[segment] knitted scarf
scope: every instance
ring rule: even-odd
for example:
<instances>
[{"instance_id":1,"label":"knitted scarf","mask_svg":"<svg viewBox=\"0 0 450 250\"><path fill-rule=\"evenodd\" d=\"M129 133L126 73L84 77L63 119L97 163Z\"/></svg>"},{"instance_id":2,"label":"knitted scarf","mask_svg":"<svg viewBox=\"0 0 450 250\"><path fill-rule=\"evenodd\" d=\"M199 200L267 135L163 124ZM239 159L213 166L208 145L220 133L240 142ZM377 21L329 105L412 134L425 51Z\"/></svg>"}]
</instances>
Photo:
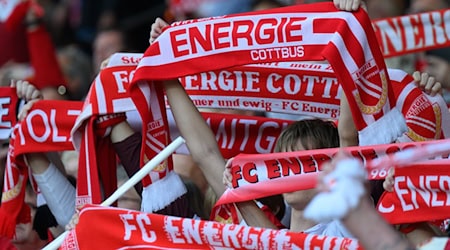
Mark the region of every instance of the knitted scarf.
<instances>
[{"instance_id":1,"label":"knitted scarf","mask_svg":"<svg viewBox=\"0 0 450 250\"><path fill-rule=\"evenodd\" d=\"M44 152L68 150L72 150L73 148L70 138L70 131L75 120L79 113L81 106L81 102L59 101L40 101L35 103L26 118L21 122L15 125L10 141L5 172L4 183L2 197L2 203L0 209L0 234L12 238L15 231L15 227L17 223L31 223L29 207L24 202L26 184L29 176L31 176L22 156L23 154L35 152Z\"/></svg>"},{"instance_id":2,"label":"knitted scarf","mask_svg":"<svg viewBox=\"0 0 450 250\"><path fill-rule=\"evenodd\" d=\"M261 111L270 111L329 119L337 119L340 113L339 107L340 89L341 84L337 80L332 69L329 64L316 64L297 62L280 62L278 63L249 65L214 71L210 71L185 77L181 80L187 92L198 107L209 108L240 108ZM388 73L398 109L406 121L407 130L395 139L402 142L431 140L449 138L450 134L450 127L442 125L450 122L450 114L443 99L439 94L433 97L426 94L419 89L414 82L413 78L401 70L388 69ZM359 137L360 145L374 144L374 138L360 132ZM388 144L394 140L383 142Z\"/></svg>"},{"instance_id":3,"label":"knitted scarf","mask_svg":"<svg viewBox=\"0 0 450 250\"><path fill-rule=\"evenodd\" d=\"M380 199L377 209L386 220L393 224L398 224L440 220L448 219L450 210L450 174L448 166L449 162L449 160L418 164L405 168L395 168L395 183L393 192L385 192Z\"/></svg>"},{"instance_id":4,"label":"knitted scarf","mask_svg":"<svg viewBox=\"0 0 450 250\"><path fill-rule=\"evenodd\" d=\"M137 68L133 81L170 79L202 72L249 64L283 61L328 60L334 70L349 101L356 126L362 138L371 138L367 145L391 142L406 130L404 119L395 107L394 97L387 73L383 57L381 53L367 13L361 9L355 12L338 12L332 3L318 3L307 5L301 5L256 12L177 22L168 27L146 51Z\"/></svg>"},{"instance_id":5,"label":"knitted scarf","mask_svg":"<svg viewBox=\"0 0 450 250\"><path fill-rule=\"evenodd\" d=\"M243 225L225 224L209 221L141 213L135 211L113 208L100 207L91 205L85 207L81 210L79 222L76 228L69 233L60 249L69 250L92 248L93 249L119 249L128 248L153 249L263 249L361 249L357 241L352 239L308 234L283 230L276 230L244 226Z\"/></svg>"},{"instance_id":6,"label":"knitted scarf","mask_svg":"<svg viewBox=\"0 0 450 250\"><path fill-rule=\"evenodd\" d=\"M0 115L0 140L4 140L9 138L13 127L17 121L16 111L18 107L19 100L16 94L16 89L9 87L0 87L0 110L1 108Z\"/></svg>"},{"instance_id":7,"label":"knitted scarf","mask_svg":"<svg viewBox=\"0 0 450 250\"><path fill-rule=\"evenodd\" d=\"M339 148L330 148L328 149L322 149L283 153L261 154L248 155L244 154L239 155L234 158L231 166L232 182L233 189L228 189L217 202L216 206L231 203L255 199L278 194L285 193L314 188L316 184L317 174L321 169L323 163L331 160L333 156L343 149ZM431 158L444 159L447 164L449 163L450 143L450 139L441 140L422 142L389 144L369 146L348 147L344 150L354 157L361 160L366 166L369 180L377 180L384 179L393 163L399 165L408 165Z\"/></svg>"},{"instance_id":8,"label":"knitted scarf","mask_svg":"<svg viewBox=\"0 0 450 250\"><path fill-rule=\"evenodd\" d=\"M78 118L73 130L74 145L80 152L77 192L77 206L89 203L99 204L103 199L101 189L107 198L116 188L116 157L109 138L105 133L109 129L96 127L96 118L106 115L122 113L138 109L141 115L141 119L147 125L142 127L143 139L141 157L142 157L141 166L147 161L152 158L164 148L169 138L166 116L165 107L160 105L160 100L163 100L163 93L152 85L147 85L152 91L142 98L150 101L145 104L135 105L128 90L128 85L133 75L135 67L140 58L141 54L123 53L116 53L111 58L106 68L102 70L93 83L87 97L81 114ZM142 207L143 211L151 212L161 209L184 193L185 189L180 179L176 177L171 177L171 192L163 196L159 195L163 190L167 190L167 182L160 182L172 169L171 157L164 164L165 168L157 168L151 172L149 176L143 179L144 186ZM158 131L152 131L148 129L157 127ZM160 134L152 137L151 133ZM150 107L151 109L141 111Z\"/></svg>"}]
</instances>

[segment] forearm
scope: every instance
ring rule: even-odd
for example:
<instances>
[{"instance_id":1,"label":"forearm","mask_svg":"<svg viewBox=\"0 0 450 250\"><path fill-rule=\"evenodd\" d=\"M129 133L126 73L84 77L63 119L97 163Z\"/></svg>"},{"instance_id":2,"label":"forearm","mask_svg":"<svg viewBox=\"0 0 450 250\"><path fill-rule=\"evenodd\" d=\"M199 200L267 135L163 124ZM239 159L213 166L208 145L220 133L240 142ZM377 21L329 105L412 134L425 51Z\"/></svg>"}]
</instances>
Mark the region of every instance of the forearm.
<instances>
[{"instance_id":1,"label":"forearm","mask_svg":"<svg viewBox=\"0 0 450 250\"><path fill-rule=\"evenodd\" d=\"M380 250L388 249L393 250L404 250L415 249L415 247L397 231L382 218L373 208L371 202L367 199L361 199L360 204L352 211L351 211L347 217L343 219L343 223L350 232L358 239L360 243L365 249Z\"/></svg>"},{"instance_id":2,"label":"forearm","mask_svg":"<svg viewBox=\"0 0 450 250\"><path fill-rule=\"evenodd\" d=\"M218 147L217 142L211 130L183 88L177 80L172 80L165 83L166 92L175 121L180 132L186 142L187 146L194 161L202 170L206 178L213 189L217 196L221 196L225 189L222 183L222 174L224 170L225 162Z\"/></svg>"},{"instance_id":3,"label":"forearm","mask_svg":"<svg viewBox=\"0 0 450 250\"><path fill-rule=\"evenodd\" d=\"M49 166L50 162L46 155L43 153L30 153L25 156L29 166L31 169L33 174L41 174L47 170Z\"/></svg>"},{"instance_id":4,"label":"forearm","mask_svg":"<svg viewBox=\"0 0 450 250\"><path fill-rule=\"evenodd\" d=\"M345 94L342 92L340 103L340 113L338 125L338 130L340 143L340 147L356 146L359 145L358 132L355 125L348 101Z\"/></svg>"},{"instance_id":5,"label":"forearm","mask_svg":"<svg viewBox=\"0 0 450 250\"><path fill-rule=\"evenodd\" d=\"M262 210L258 207L254 201L247 201L243 202L235 203L247 225L254 227L257 227L273 229L279 230L278 229L267 217Z\"/></svg>"}]
</instances>

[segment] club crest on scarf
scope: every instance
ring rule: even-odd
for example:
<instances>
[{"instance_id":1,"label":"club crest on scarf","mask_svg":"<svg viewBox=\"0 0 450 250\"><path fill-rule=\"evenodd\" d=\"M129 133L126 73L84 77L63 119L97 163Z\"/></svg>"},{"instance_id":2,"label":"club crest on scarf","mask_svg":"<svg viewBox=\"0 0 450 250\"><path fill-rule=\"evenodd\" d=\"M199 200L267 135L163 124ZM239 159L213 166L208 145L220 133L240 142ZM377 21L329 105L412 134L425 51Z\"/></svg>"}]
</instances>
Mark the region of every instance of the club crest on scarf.
<instances>
[{"instance_id":1,"label":"club crest on scarf","mask_svg":"<svg viewBox=\"0 0 450 250\"><path fill-rule=\"evenodd\" d=\"M383 108L386 103L388 94L388 82L386 76L386 72L383 70L379 70L377 66L373 60L368 62L356 72L353 72L353 76L356 80L355 81L358 91L354 93L355 99L358 106L362 113L371 115L376 114ZM378 76L381 80L381 86L376 83Z\"/></svg>"}]
</instances>

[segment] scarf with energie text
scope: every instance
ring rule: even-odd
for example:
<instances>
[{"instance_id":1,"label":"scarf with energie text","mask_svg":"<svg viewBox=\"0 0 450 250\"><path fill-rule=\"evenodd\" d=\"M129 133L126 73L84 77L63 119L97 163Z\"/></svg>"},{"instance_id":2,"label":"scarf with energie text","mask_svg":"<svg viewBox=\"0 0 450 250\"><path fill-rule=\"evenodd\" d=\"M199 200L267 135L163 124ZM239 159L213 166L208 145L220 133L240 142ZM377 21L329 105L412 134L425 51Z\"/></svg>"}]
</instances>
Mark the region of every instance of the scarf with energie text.
<instances>
[{"instance_id":1,"label":"scarf with energie text","mask_svg":"<svg viewBox=\"0 0 450 250\"><path fill-rule=\"evenodd\" d=\"M378 203L377 209L384 218L392 224L400 224L449 219L447 218L450 211L450 171L448 165L449 161L433 161L414 165L410 167L395 169L395 177L394 192L384 192Z\"/></svg>"},{"instance_id":2,"label":"scarf with energie text","mask_svg":"<svg viewBox=\"0 0 450 250\"><path fill-rule=\"evenodd\" d=\"M338 119L339 115L340 84L336 78L330 64L315 64L304 62L278 62L267 64L258 64L235 67L223 70L203 72L198 74L183 77L181 81L193 101L198 107L205 108L233 109L240 108L258 111L268 111L328 119ZM388 69L388 73L398 109L406 120L407 130L395 139L402 142L442 139L450 137L450 127L442 125L450 122L450 114L441 95L432 96L428 95L419 89L412 78L402 70ZM359 133L360 145L372 144L372 137ZM352 111L358 110L352 107Z\"/></svg>"},{"instance_id":3,"label":"scarf with energie text","mask_svg":"<svg viewBox=\"0 0 450 250\"><path fill-rule=\"evenodd\" d=\"M323 163L330 161L343 148L329 148L282 153L262 154L247 155L243 154L237 156L233 159L231 167L232 183L232 189L227 189L215 206L232 203L256 199L263 197L300 190L313 189L316 185L317 173L322 169ZM388 171L394 164L397 166L410 165L428 159L441 159L431 161L434 162L441 161L449 163L450 143L450 139L433 141L390 144L367 146L348 147L344 149L348 154L362 161L366 167L368 180L377 180L384 179L387 175Z\"/></svg>"},{"instance_id":4,"label":"scarf with energie text","mask_svg":"<svg viewBox=\"0 0 450 250\"><path fill-rule=\"evenodd\" d=\"M107 207L103 207L88 205L81 210L79 221L75 229L69 232L60 249L65 250L71 250L91 248L121 249L126 248L153 249L209 249L213 248L228 249L361 249L357 241L353 239L327 236L322 236L284 230L276 230L231 224L225 224L216 222L144 213L129 210Z\"/></svg>"},{"instance_id":5,"label":"scarf with energie text","mask_svg":"<svg viewBox=\"0 0 450 250\"><path fill-rule=\"evenodd\" d=\"M370 138L361 145L386 143L390 142L406 131L406 124L396 105L383 57L381 53L367 13L361 9L355 12L338 11L332 3L316 3L226 16L176 22L167 28L146 51L137 68L133 81L172 79L201 72L221 69L250 64L285 61L328 60L336 75L351 105L353 117L361 137Z\"/></svg>"}]
</instances>

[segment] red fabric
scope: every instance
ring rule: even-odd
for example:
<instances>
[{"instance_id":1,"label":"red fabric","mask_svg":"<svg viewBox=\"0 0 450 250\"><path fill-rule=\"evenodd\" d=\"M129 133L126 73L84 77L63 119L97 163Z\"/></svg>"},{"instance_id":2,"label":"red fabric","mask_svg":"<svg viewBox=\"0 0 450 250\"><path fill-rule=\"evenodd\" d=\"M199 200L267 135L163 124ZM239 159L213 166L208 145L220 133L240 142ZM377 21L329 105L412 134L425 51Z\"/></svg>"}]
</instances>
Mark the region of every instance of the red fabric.
<instances>
[{"instance_id":1,"label":"red fabric","mask_svg":"<svg viewBox=\"0 0 450 250\"><path fill-rule=\"evenodd\" d=\"M450 46L450 40L448 39L450 32L446 26L447 17L450 12L450 9L442 9L440 10L401 16L374 20L372 21L375 32L383 54L385 58L396 56Z\"/></svg>"},{"instance_id":2,"label":"red fabric","mask_svg":"<svg viewBox=\"0 0 450 250\"><path fill-rule=\"evenodd\" d=\"M342 148L310 150L284 153L261 154L249 155L242 154L237 156L233 159L231 168L232 182L232 189L227 189L217 202L216 206L237 202L246 201L279 194L293 192L299 190L311 189L315 187L318 173L324 163L330 160ZM349 147L344 150L365 164L368 174L368 180L384 179L386 176L390 167L394 165L409 165L418 161L438 156L446 158L445 162L448 164L448 154L450 151L450 139L445 140L415 143L403 143L358 147ZM402 152L396 152L402 150Z\"/></svg>"},{"instance_id":3,"label":"red fabric","mask_svg":"<svg viewBox=\"0 0 450 250\"><path fill-rule=\"evenodd\" d=\"M116 156L112 145L109 136L104 136L105 128L96 126L96 119L104 115L121 113L135 109L127 90L130 78L137 62L139 58L132 54L115 54L110 60L108 67L102 70L94 81L84 103L81 115L78 117L72 131L75 147L80 151L77 190L77 206L81 206L85 204L98 204L115 191L117 187L116 170ZM121 120L115 120L116 123Z\"/></svg>"},{"instance_id":4,"label":"red fabric","mask_svg":"<svg viewBox=\"0 0 450 250\"><path fill-rule=\"evenodd\" d=\"M1 207L0 208L0 226L0 235L4 235L10 238L14 237L15 227L17 223L31 223L30 210L24 201L26 184L28 179L29 171L22 159L21 155L25 153L70 150L74 148L70 139L70 130L81 107L81 102L57 101L40 101L34 104L27 117L21 123L17 123L11 136L5 173Z\"/></svg>"},{"instance_id":5,"label":"red fabric","mask_svg":"<svg viewBox=\"0 0 450 250\"><path fill-rule=\"evenodd\" d=\"M6 24L6 26L10 31L14 31L17 27L21 25L28 10L31 3L31 1L27 0L23 1L19 0L5 0L1 2L0 3L0 7L4 13L2 13L2 18L6 18L3 20Z\"/></svg>"},{"instance_id":6,"label":"red fabric","mask_svg":"<svg viewBox=\"0 0 450 250\"><path fill-rule=\"evenodd\" d=\"M328 2L304 5L231 15L218 18L191 20L178 22L168 27L146 51L138 66L133 81L172 79L205 71L222 69L249 64L281 61L328 60L335 72L349 101L356 127L360 132L384 134L382 137L369 136L370 140L364 145L390 142L406 130L406 125L398 113L391 112L395 106L395 99L390 85L385 64L369 19L366 12L361 9L355 12L338 11L333 4ZM390 121L388 127L385 120L380 119L389 113L395 122ZM376 130L373 126L384 127L383 133ZM271 23L271 28L263 28L266 23ZM274 35L261 36L265 32ZM248 30L244 34L240 28Z\"/></svg>"},{"instance_id":7,"label":"red fabric","mask_svg":"<svg viewBox=\"0 0 450 250\"><path fill-rule=\"evenodd\" d=\"M271 210L268 206L265 205L260 208L274 225L279 229L283 229L286 228L278 219Z\"/></svg>"},{"instance_id":8,"label":"red fabric","mask_svg":"<svg viewBox=\"0 0 450 250\"><path fill-rule=\"evenodd\" d=\"M6 24L0 21L0 48L9 48L7 49L3 49L0 55L0 66L3 66L9 61L20 63L28 62L29 58L27 46L27 41L25 28L21 26L17 27L13 32L6 28Z\"/></svg>"},{"instance_id":9,"label":"red fabric","mask_svg":"<svg viewBox=\"0 0 450 250\"><path fill-rule=\"evenodd\" d=\"M215 222L143 213L136 211L107 207L87 206L82 209L77 227L68 234L60 249L117 249L125 246L135 249L205 249L218 248L241 249L277 249L281 248L298 249L362 249L354 239L313 235L285 230L275 230L231 224L224 224Z\"/></svg>"},{"instance_id":10,"label":"red fabric","mask_svg":"<svg viewBox=\"0 0 450 250\"><path fill-rule=\"evenodd\" d=\"M66 82L63 75L56 57L56 52L52 41L46 29L41 24L36 30L32 31L28 31L28 46L30 57L30 62L33 67L35 72L34 76L32 80L33 84L39 89L47 87L51 87L66 86Z\"/></svg>"},{"instance_id":11,"label":"red fabric","mask_svg":"<svg viewBox=\"0 0 450 250\"><path fill-rule=\"evenodd\" d=\"M13 126L17 123L17 118L16 111L18 103L18 99L15 88L7 87L0 87L0 139L9 139Z\"/></svg>"},{"instance_id":12,"label":"red fabric","mask_svg":"<svg viewBox=\"0 0 450 250\"><path fill-rule=\"evenodd\" d=\"M429 221L447 219L450 211L450 170L448 167L448 161L439 161L430 163L417 164L410 167L396 168L395 173L395 183L393 192L385 192L380 199L377 208L383 217L392 224L400 224Z\"/></svg>"},{"instance_id":13,"label":"red fabric","mask_svg":"<svg viewBox=\"0 0 450 250\"><path fill-rule=\"evenodd\" d=\"M31 223L31 216L29 207L24 201L26 185L28 178L28 170L22 158L17 157L15 150L15 141L18 135L18 125L16 125L11 136L5 170L3 189L1 206L0 207L0 216L5 220L0 220L0 235L5 236L11 239L14 237L16 224L21 223Z\"/></svg>"},{"instance_id":14,"label":"red fabric","mask_svg":"<svg viewBox=\"0 0 450 250\"><path fill-rule=\"evenodd\" d=\"M10 239L6 237L2 236L0 236L0 249L7 250L16 250L17 248L12 244ZM1 217L0 219L1 221Z\"/></svg>"}]
</instances>

